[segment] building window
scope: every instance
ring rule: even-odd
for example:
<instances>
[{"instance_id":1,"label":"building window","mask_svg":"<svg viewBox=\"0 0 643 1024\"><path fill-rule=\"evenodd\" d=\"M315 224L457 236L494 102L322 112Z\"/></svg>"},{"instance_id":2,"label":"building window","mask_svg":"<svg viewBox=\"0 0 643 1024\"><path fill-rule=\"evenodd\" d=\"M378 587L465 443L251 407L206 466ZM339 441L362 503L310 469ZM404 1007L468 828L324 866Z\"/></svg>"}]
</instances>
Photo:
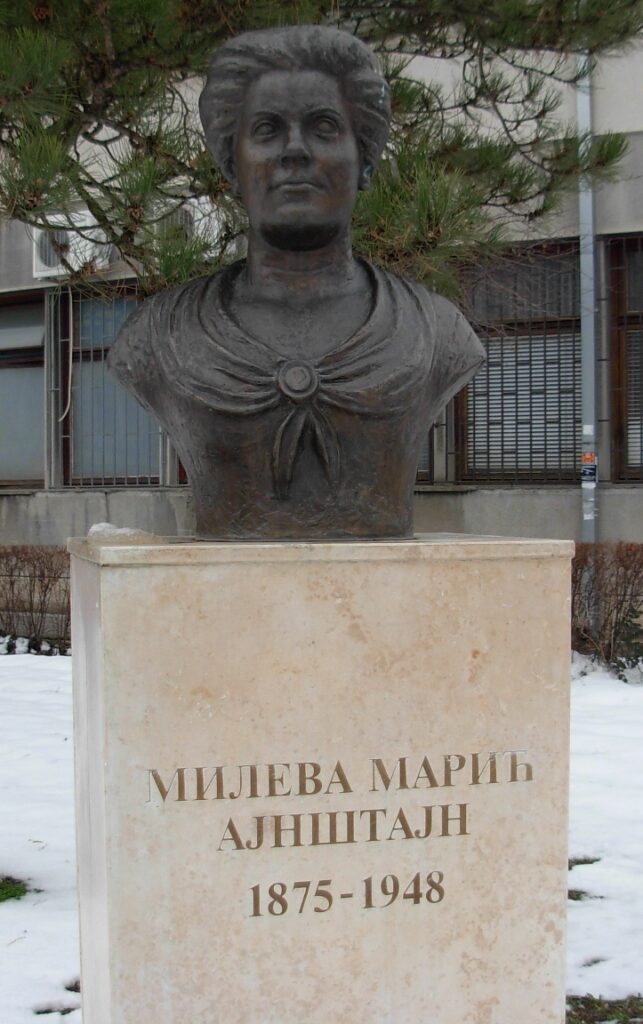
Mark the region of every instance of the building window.
<instances>
[{"instance_id":1,"label":"building window","mask_svg":"<svg viewBox=\"0 0 643 1024\"><path fill-rule=\"evenodd\" d=\"M471 308L470 316L487 351L487 362L457 399L455 423L458 478L462 481L496 482L567 482L577 477L581 448L581 365L579 263L577 247L562 244L554 248L516 252L490 270L472 275L469 285Z\"/></svg>"},{"instance_id":2,"label":"building window","mask_svg":"<svg viewBox=\"0 0 643 1024\"><path fill-rule=\"evenodd\" d=\"M416 482L419 484L426 484L433 483L434 479L434 429L431 427L421 449L416 475Z\"/></svg>"},{"instance_id":3,"label":"building window","mask_svg":"<svg viewBox=\"0 0 643 1024\"><path fill-rule=\"evenodd\" d=\"M106 356L121 325L136 305L137 299L133 293L108 297L93 293L61 293L50 298L49 319L56 399L53 418L56 423L57 472L53 474L63 486L151 485L160 483L166 440L156 420L121 387L107 369Z\"/></svg>"},{"instance_id":4,"label":"building window","mask_svg":"<svg viewBox=\"0 0 643 1024\"><path fill-rule=\"evenodd\" d=\"M45 471L44 378L44 308L41 300L25 304L0 306L0 443L0 485L43 486Z\"/></svg>"},{"instance_id":5,"label":"building window","mask_svg":"<svg viewBox=\"0 0 643 1024\"><path fill-rule=\"evenodd\" d=\"M72 375L72 471L73 483L157 483L159 479L160 447L160 429L157 422L119 385L106 366L106 355L121 325L136 306L135 296L116 297L107 302L81 295L75 298L75 323L77 334Z\"/></svg>"},{"instance_id":6,"label":"building window","mask_svg":"<svg viewBox=\"0 0 643 1024\"><path fill-rule=\"evenodd\" d=\"M643 480L643 237L613 239L608 242L608 259L610 271L610 300L612 339L612 438L613 474L615 481Z\"/></svg>"}]
</instances>

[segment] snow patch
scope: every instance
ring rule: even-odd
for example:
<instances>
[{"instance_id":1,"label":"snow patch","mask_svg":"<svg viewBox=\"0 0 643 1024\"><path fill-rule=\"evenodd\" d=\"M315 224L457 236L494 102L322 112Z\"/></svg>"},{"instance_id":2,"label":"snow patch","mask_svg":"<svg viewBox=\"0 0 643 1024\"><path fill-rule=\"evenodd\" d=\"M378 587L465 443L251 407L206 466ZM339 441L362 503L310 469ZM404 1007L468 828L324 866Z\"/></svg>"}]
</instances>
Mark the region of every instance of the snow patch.
<instances>
[{"instance_id":1,"label":"snow patch","mask_svg":"<svg viewBox=\"0 0 643 1024\"><path fill-rule=\"evenodd\" d=\"M164 539L156 535L138 529L125 527L120 528L108 522L102 522L91 526L87 534L87 540L92 543L116 545L151 544L163 543Z\"/></svg>"}]
</instances>

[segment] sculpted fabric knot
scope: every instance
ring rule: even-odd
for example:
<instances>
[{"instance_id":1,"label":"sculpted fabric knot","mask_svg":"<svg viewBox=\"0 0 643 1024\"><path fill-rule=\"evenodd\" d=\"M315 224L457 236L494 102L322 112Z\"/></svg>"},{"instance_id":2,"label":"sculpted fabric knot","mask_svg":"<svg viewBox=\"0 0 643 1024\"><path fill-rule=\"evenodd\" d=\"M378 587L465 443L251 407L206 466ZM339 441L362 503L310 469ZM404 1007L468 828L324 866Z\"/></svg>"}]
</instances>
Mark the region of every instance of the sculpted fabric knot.
<instances>
[{"instance_id":1,"label":"sculpted fabric knot","mask_svg":"<svg viewBox=\"0 0 643 1024\"><path fill-rule=\"evenodd\" d=\"M309 402L319 390L320 378L316 367L304 362L286 362L280 368L277 375L277 386L285 397L299 406L288 414L277 431L273 448L273 474L276 495L281 499L286 499L288 492L298 448L306 427L312 430L316 448L331 486L336 485L339 472L339 447L336 434L332 426L319 408Z\"/></svg>"},{"instance_id":2,"label":"sculpted fabric knot","mask_svg":"<svg viewBox=\"0 0 643 1024\"><path fill-rule=\"evenodd\" d=\"M305 363L291 362L283 365L279 370L277 377L278 386L285 396L296 402L302 402L312 397L317 391L319 387L319 376L315 367Z\"/></svg>"}]
</instances>

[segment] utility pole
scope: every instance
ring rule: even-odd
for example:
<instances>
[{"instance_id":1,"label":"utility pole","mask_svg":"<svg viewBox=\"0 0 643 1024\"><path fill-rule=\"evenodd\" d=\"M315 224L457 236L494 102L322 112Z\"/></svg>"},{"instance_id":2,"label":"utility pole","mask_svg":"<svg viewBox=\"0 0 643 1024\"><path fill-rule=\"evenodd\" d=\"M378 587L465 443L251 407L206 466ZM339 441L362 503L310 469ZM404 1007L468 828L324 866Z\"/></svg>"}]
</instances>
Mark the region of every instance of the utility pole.
<instances>
[{"instance_id":1,"label":"utility pole","mask_svg":"<svg viewBox=\"0 0 643 1024\"><path fill-rule=\"evenodd\" d=\"M582 415L581 490L581 538L583 542L595 543L597 539L598 493L596 388L596 257L594 203L594 192L592 184L583 178L579 185L580 294L581 327ZM586 134L588 140L582 144L587 146L591 143L592 123L591 98L591 79L588 73L577 84L577 119L579 133Z\"/></svg>"}]
</instances>

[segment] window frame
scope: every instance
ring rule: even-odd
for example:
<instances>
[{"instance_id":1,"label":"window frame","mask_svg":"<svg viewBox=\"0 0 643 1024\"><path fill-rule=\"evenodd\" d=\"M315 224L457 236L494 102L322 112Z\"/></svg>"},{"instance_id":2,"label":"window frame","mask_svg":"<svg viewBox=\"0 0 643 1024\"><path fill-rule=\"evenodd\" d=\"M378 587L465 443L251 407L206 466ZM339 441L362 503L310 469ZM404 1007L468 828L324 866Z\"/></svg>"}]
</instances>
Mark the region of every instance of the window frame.
<instances>
[{"instance_id":1,"label":"window frame","mask_svg":"<svg viewBox=\"0 0 643 1024\"><path fill-rule=\"evenodd\" d=\"M46 333L44 303L44 297L40 291L35 294L31 292L13 292L0 294L0 315L3 308L10 306L39 306L42 312L43 334L43 341L41 345L18 346L4 349L0 349L0 373L5 369L19 369L31 367L42 367L45 373L45 359ZM13 489L42 489L45 485L46 463L46 447L43 453L43 476L35 478L0 478L0 490ZM43 408L45 405L45 396L43 392ZM46 409L42 410L46 420Z\"/></svg>"}]
</instances>

